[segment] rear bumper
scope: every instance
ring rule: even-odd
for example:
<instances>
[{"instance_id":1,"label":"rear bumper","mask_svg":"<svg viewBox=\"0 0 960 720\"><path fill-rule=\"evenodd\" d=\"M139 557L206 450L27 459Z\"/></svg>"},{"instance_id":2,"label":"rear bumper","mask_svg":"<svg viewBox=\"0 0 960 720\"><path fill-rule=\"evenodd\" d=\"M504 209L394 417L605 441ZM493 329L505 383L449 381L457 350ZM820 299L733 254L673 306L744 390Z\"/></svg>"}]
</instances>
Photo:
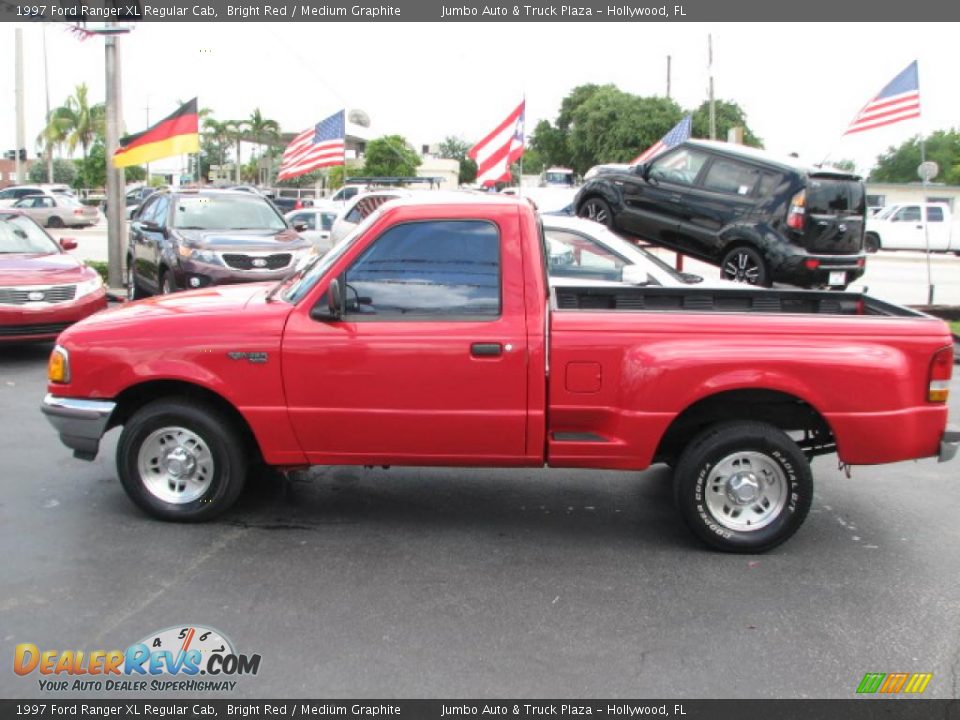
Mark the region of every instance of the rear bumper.
<instances>
[{"instance_id":1,"label":"rear bumper","mask_svg":"<svg viewBox=\"0 0 960 720\"><path fill-rule=\"evenodd\" d=\"M861 277L865 271L866 255L862 253L854 255L828 255L803 253L784 257L781 262L771 269L774 282L783 282L804 287L831 286L831 273L845 272L845 285ZM815 263L816 267L811 268L807 265Z\"/></svg>"},{"instance_id":2,"label":"rear bumper","mask_svg":"<svg viewBox=\"0 0 960 720\"><path fill-rule=\"evenodd\" d=\"M938 462L946 462L952 460L956 455L960 446L960 429L949 427L944 432L940 444L940 448L938 458Z\"/></svg>"},{"instance_id":3,"label":"rear bumper","mask_svg":"<svg viewBox=\"0 0 960 720\"><path fill-rule=\"evenodd\" d=\"M116 402L59 397L48 393L44 399L41 409L59 434L61 442L74 451L74 456L81 459L93 460L98 452L100 439L106 431L109 420L116 406Z\"/></svg>"}]
</instances>

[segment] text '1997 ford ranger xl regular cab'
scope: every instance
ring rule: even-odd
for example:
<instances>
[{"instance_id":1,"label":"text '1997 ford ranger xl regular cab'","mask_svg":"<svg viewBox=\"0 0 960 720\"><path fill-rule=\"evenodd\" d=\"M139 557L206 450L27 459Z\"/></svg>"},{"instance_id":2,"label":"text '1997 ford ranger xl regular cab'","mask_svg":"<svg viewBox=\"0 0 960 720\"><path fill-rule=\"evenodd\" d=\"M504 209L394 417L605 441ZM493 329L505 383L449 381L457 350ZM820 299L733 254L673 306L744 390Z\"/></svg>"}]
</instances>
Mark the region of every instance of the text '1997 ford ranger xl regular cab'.
<instances>
[{"instance_id":1,"label":"text '1997 ford ranger xl regular cab'","mask_svg":"<svg viewBox=\"0 0 960 720\"><path fill-rule=\"evenodd\" d=\"M88 318L62 333L51 356L44 411L77 457L92 460L107 429L123 425L117 451L118 476L133 501L147 513L164 520L199 521L219 515L237 499L252 461L288 469L315 464L601 468L638 471L660 461L674 467L676 503L685 522L702 540L725 551L766 551L794 534L810 508L813 490L810 458L835 451L845 464L874 464L955 454L960 434L947 428L947 396L953 361L952 339L944 322L857 293L634 286L548 288L543 236L536 212L522 199L432 195L386 203L329 252L280 283L208 288L138 302Z\"/></svg>"}]
</instances>

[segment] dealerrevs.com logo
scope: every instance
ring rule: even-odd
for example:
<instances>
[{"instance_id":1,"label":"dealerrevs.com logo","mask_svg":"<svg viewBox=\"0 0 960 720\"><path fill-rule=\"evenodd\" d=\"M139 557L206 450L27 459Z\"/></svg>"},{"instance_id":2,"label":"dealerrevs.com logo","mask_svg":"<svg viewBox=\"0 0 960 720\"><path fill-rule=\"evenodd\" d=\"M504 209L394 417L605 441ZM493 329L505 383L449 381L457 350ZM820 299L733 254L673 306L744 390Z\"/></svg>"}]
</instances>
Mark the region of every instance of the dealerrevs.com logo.
<instances>
[{"instance_id":1,"label":"dealerrevs.com logo","mask_svg":"<svg viewBox=\"0 0 960 720\"><path fill-rule=\"evenodd\" d=\"M42 649L32 643L16 644L14 655L14 672L22 677L37 676L40 691L106 691L124 692L160 691L164 692L233 691L237 684L235 677L258 674L261 658L259 654L239 654L226 636L215 629L197 625L171 627L149 635L123 650L72 650Z\"/></svg>"}]
</instances>

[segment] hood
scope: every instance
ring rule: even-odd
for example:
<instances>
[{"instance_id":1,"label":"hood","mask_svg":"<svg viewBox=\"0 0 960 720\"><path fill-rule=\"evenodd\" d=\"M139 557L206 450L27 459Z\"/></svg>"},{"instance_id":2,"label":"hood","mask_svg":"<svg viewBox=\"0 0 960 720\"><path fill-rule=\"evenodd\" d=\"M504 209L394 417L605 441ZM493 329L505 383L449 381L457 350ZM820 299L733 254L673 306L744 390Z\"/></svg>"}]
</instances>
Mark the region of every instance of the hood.
<instances>
[{"instance_id":1,"label":"hood","mask_svg":"<svg viewBox=\"0 0 960 720\"><path fill-rule=\"evenodd\" d=\"M75 283L91 277L93 272L73 256L61 253L50 253L46 254L0 254L0 286L25 285L45 285Z\"/></svg>"},{"instance_id":2,"label":"hood","mask_svg":"<svg viewBox=\"0 0 960 720\"><path fill-rule=\"evenodd\" d=\"M249 327L252 333L261 335L280 334L284 324L283 320L293 307L282 300L266 303L265 296L275 283L265 282L218 286L148 298L97 313L68 328L63 335L63 339L76 339L81 336L103 332L114 337L119 329L123 338L164 337L172 344L189 337L213 340L219 333L236 332L238 327ZM169 323L175 323L176 327L165 327ZM276 322L271 321L271 316L276 316Z\"/></svg>"},{"instance_id":3,"label":"hood","mask_svg":"<svg viewBox=\"0 0 960 720\"><path fill-rule=\"evenodd\" d=\"M264 251L269 252L286 252L309 247L310 243L293 230L288 229L277 232L266 230L232 230L226 229L210 230L175 229L175 231L187 245L193 248L226 252Z\"/></svg>"}]
</instances>

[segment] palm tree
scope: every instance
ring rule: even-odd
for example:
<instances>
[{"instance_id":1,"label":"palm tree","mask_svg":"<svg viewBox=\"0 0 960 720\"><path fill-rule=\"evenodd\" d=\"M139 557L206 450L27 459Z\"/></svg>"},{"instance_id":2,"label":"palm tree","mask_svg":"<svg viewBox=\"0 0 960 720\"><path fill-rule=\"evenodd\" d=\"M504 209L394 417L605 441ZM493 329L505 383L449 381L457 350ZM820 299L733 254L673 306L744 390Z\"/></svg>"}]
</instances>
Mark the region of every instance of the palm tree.
<instances>
[{"instance_id":1,"label":"palm tree","mask_svg":"<svg viewBox=\"0 0 960 720\"><path fill-rule=\"evenodd\" d=\"M62 147L67 141L71 131L70 124L70 118L65 108L56 108L50 112L47 125L41 131L36 140L37 148L41 150L45 159L49 161L55 153L60 156Z\"/></svg>"},{"instance_id":2,"label":"palm tree","mask_svg":"<svg viewBox=\"0 0 960 720\"><path fill-rule=\"evenodd\" d=\"M102 137L105 132L105 105L101 103L90 106L88 96L88 89L85 83L81 83L63 105L51 112L51 118L57 125L59 129L68 131L65 140L71 154L79 144L82 150L83 160L87 159L89 149L98 136ZM55 130L51 136L56 137L59 131Z\"/></svg>"},{"instance_id":3,"label":"palm tree","mask_svg":"<svg viewBox=\"0 0 960 720\"><path fill-rule=\"evenodd\" d=\"M241 141L247 136L246 129L248 125L247 121L241 120L228 120L223 123L226 127L227 137L235 142L236 146L235 182L239 184L241 181L240 173L241 161Z\"/></svg>"},{"instance_id":4,"label":"palm tree","mask_svg":"<svg viewBox=\"0 0 960 720\"><path fill-rule=\"evenodd\" d=\"M265 143L270 149L280 138L280 127L276 120L270 119L264 117L259 107L257 106L247 121L247 125L251 138L256 144L258 148L258 158L263 157L263 152L262 147Z\"/></svg>"},{"instance_id":5,"label":"palm tree","mask_svg":"<svg viewBox=\"0 0 960 720\"><path fill-rule=\"evenodd\" d=\"M204 132L219 146L219 162L221 166L224 164L224 144L231 140L231 134L230 121L220 122L210 117L204 119L203 126Z\"/></svg>"}]
</instances>

